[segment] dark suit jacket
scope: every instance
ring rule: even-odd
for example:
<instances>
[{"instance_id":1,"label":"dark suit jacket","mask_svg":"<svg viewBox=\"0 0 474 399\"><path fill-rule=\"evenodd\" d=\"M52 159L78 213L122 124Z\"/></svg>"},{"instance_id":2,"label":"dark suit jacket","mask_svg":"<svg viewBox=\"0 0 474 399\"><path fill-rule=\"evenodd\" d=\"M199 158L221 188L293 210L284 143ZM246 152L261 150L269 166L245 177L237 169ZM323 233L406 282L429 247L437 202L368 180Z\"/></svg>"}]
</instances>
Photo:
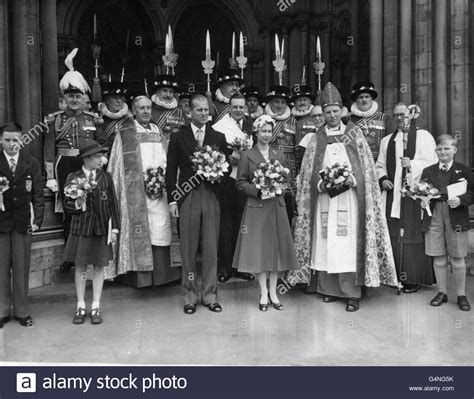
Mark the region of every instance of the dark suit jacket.
<instances>
[{"instance_id":1,"label":"dark suit jacket","mask_svg":"<svg viewBox=\"0 0 474 399\"><path fill-rule=\"evenodd\" d=\"M43 220L44 210L44 197L43 190L44 188L41 173L41 169L38 161L21 150L15 172L15 176L13 177L8 161L5 156L3 151L0 152L0 176L6 177L9 182L9 189L3 193L3 200L5 208L4 212L0 211L0 232L8 232L14 230L21 233L27 233L31 223L30 202L33 204L34 214L34 219L33 223L40 227Z\"/></svg>"},{"instance_id":2,"label":"dark suit jacket","mask_svg":"<svg viewBox=\"0 0 474 399\"><path fill-rule=\"evenodd\" d=\"M88 194L86 204L86 211L84 212L75 208L75 200L65 196L64 205L65 210L72 214L70 233L83 236L89 236L93 233L97 235L104 235L108 234L108 223L110 218L112 221L112 229L119 229L119 218L117 202L114 186L111 175L107 172L96 170L96 179L97 185L92 193ZM65 186L66 186L76 177L86 177L82 169L68 175Z\"/></svg>"},{"instance_id":3,"label":"dark suit jacket","mask_svg":"<svg viewBox=\"0 0 474 399\"><path fill-rule=\"evenodd\" d=\"M458 207L449 210L452 227L457 231L465 231L470 229L469 215L468 208L474 201L474 183L473 176L468 166L454 161L449 172L450 174L450 184L457 183L462 177L468 181L466 194L459 196L461 203ZM433 185L434 187L439 188L439 183L438 179L439 173L439 162L424 169L422 173L421 180L425 180ZM431 220L425 211L422 226L422 231L427 231ZM430 207L433 212L436 201L447 201L447 193L443 192L440 199L435 199L430 201Z\"/></svg>"},{"instance_id":4,"label":"dark suit jacket","mask_svg":"<svg viewBox=\"0 0 474 399\"><path fill-rule=\"evenodd\" d=\"M220 183L209 183L201 179L195 175L191 158L196 149L197 145L191 126L187 126L177 133L171 135L167 156L166 181L168 203L177 202L180 206L183 201L191 190L195 190L202 184L207 184L215 194L217 200L221 201L220 190L221 186L228 177L231 167L228 172L222 179ZM216 146L221 152L225 154L228 162L227 145L225 135L214 130L208 123L205 129L205 135L203 145ZM177 185L177 177L179 167L179 181Z\"/></svg>"}]
</instances>

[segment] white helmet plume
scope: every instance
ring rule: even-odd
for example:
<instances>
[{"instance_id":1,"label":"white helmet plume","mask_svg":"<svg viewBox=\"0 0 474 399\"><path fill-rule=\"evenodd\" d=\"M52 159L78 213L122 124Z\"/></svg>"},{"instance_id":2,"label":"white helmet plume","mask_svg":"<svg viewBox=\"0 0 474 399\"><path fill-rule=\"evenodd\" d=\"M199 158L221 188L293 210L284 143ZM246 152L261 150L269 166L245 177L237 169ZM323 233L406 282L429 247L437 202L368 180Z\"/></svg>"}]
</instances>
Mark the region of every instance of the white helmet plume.
<instances>
[{"instance_id":1,"label":"white helmet plume","mask_svg":"<svg viewBox=\"0 0 474 399\"><path fill-rule=\"evenodd\" d=\"M65 60L65 64L69 70L65 74L59 83L59 87L63 95L67 89L75 89L80 91L84 94L88 91L90 92L91 90L87 82L84 78L80 72L74 70L73 59L78 52L78 48L74 48L67 56Z\"/></svg>"}]
</instances>

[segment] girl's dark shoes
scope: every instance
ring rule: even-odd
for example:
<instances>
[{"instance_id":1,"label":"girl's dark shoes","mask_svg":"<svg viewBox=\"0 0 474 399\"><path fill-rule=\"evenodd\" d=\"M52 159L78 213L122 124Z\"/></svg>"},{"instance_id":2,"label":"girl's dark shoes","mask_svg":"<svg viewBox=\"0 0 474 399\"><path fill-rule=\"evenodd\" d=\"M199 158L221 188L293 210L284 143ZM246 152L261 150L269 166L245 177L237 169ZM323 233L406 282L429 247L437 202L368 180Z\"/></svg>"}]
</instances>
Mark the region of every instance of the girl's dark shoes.
<instances>
[{"instance_id":1,"label":"girl's dark shoes","mask_svg":"<svg viewBox=\"0 0 474 399\"><path fill-rule=\"evenodd\" d=\"M273 302L269 296L269 300L272 305L273 305L274 309L281 311L285 309L284 308L283 305L279 302Z\"/></svg>"},{"instance_id":2,"label":"girl's dark shoes","mask_svg":"<svg viewBox=\"0 0 474 399\"><path fill-rule=\"evenodd\" d=\"M86 309L84 308L78 308L76 311L76 312L73 319L73 324L82 324L85 322L86 314Z\"/></svg>"},{"instance_id":3,"label":"girl's dark shoes","mask_svg":"<svg viewBox=\"0 0 474 399\"><path fill-rule=\"evenodd\" d=\"M101 324L103 321L102 317L101 317L99 308L94 308L96 309L92 309L90 315L92 325L93 324Z\"/></svg>"}]
</instances>

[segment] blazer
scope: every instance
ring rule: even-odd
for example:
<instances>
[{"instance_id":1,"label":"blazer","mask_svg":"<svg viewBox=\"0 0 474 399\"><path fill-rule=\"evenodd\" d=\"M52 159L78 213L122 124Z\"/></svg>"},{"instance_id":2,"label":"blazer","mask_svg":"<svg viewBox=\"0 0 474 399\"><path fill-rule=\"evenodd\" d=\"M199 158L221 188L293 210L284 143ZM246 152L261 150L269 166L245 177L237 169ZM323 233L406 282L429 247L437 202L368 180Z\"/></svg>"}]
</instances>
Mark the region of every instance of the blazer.
<instances>
[{"instance_id":1,"label":"blazer","mask_svg":"<svg viewBox=\"0 0 474 399\"><path fill-rule=\"evenodd\" d=\"M220 183L210 183L199 178L196 178L191 158L196 149L197 145L191 126L186 126L179 132L171 135L167 155L167 164L165 180L166 182L168 203L175 202L180 206L190 191L195 190L202 184L206 184L214 193L218 201L221 201L221 184L224 184L230 173L230 166L228 171L223 177ZM216 146L220 151L226 155L227 162L229 163L226 139L224 134L216 131L207 123L205 130L205 135L203 145ZM179 180L177 183L178 171L179 167Z\"/></svg>"},{"instance_id":2,"label":"blazer","mask_svg":"<svg viewBox=\"0 0 474 399\"><path fill-rule=\"evenodd\" d=\"M5 211L0 211L0 232L7 232L15 230L20 233L27 233L31 223L31 213L30 202L32 203L34 212L34 218L33 223L39 227L41 226L43 219L45 203L44 198L44 187L39 162L34 158L30 156L22 150L20 150L18 161L14 176L11 171L9 163L2 149L0 153L0 176L6 177L9 182L9 189L3 193L3 199Z\"/></svg>"},{"instance_id":3,"label":"blazer","mask_svg":"<svg viewBox=\"0 0 474 399\"><path fill-rule=\"evenodd\" d=\"M96 170L96 179L97 185L93 191L87 196L85 212L75 207L75 200L65 196L64 199L64 209L73 214L71 222L70 234L85 236L89 236L93 234L100 235L104 235L108 234L108 224L110 218L112 223L112 229L119 229L119 217L117 201L113 181L110 174L101 170ZM66 186L76 177L86 177L82 169L68 175L65 185Z\"/></svg>"},{"instance_id":4,"label":"blazer","mask_svg":"<svg viewBox=\"0 0 474 399\"><path fill-rule=\"evenodd\" d=\"M449 212L452 226L457 231L466 231L470 229L469 214L468 208L474 201L474 183L473 176L468 166L454 161L449 172L450 174L450 184L456 183L462 178L467 179L467 189L466 193L460 196L461 204L456 208L450 208ZM422 173L421 180L425 180L430 183L435 187L439 187L438 175L439 171L439 162L424 169ZM431 219L425 211L421 230L427 232ZM436 201L447 201L447 193L442 193L441 197L430 201L430 207L433 212Z\"/></svg>"},{"instance_id":5,"label":"blazer","mask_svg":"<svg viewBox=\"0 0 474 399\"><path fill-rule=\"evenodd\" d=\"M248 207L258 207L262 208L270 202L261 199L261 194L252 181L254 177L254 173L258 168L260 164L266 162L263 156L255 145L253 148L243 152L240 159L238 168L236 184L237 190L248 197L247 204ZM282 152L270 147L269 152L269 159L278 159L283 166L285 166L285 158ZM281 206L285 206L285 202L283 196L279 196L278 200Z\"/></svg>"}]
</instances>

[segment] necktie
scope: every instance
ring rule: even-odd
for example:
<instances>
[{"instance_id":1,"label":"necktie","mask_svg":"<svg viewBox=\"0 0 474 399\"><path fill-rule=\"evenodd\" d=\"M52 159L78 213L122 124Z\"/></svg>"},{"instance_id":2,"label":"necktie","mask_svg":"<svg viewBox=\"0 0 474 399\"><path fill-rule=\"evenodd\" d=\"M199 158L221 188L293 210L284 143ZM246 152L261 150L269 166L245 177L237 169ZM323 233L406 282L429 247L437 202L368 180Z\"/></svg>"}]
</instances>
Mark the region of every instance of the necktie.
<instances>
[{"instance_id":1,"label":"necktie","mask_svg":"<svg viewBox=\"0 0 474 399\"><path fill-rule=\"evenodd\" d=\"M14 157L10 158L10 168L12 172L13 175L15 172L16 166L16 162L14 158L12 158Z\"/></svg>"},{"instance_id":2,"label":"necktie","mask_svg":"<svg viewBox=\"0 0 474 399\"><path fill-rule=\"evenodd\" d=\"M448 171L448 165L446 164L442 164L441 169L443 172L447 173Z\"/></svg>"},{"instance_id":3,"label":"necktie","mask_svg":"<svg viewBox=\"0 0 474 399\"><path fill-rule=\"evenodd\" d=\"M204 131L202 129L198 129L197 132L197 140L199 147L202 147L204 139Z\"/></svg>"}]
</instances>

